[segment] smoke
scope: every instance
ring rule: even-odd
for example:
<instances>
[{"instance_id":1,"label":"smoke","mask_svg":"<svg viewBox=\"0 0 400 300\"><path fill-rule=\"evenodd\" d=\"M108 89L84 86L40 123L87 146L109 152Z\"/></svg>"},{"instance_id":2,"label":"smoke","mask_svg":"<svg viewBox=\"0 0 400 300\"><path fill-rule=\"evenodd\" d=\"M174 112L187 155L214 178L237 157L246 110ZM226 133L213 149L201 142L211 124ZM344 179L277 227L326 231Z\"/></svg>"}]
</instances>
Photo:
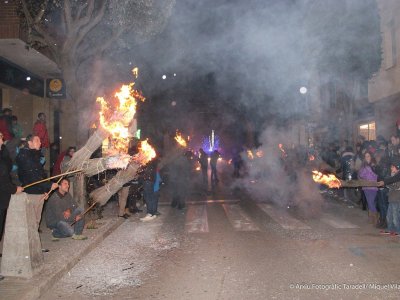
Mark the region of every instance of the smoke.
<instances>
[{"instance_id":1,"label":"smoke","mask_svg":"<svg viewBox=\"0 0 400 300\"><path fill-rule=\"evenodd\" d=\"M306 86L309 92L317 95L318 83L313 81L316 75L323 84L331 82L352 82L355 77L366 79L380 66L380 39L378 14L375 0L283 0L279 1L255 0L242 1L238 0L177 0L167 27L161 36L151 43L142 45L140 52L147 65L153 66L152 94L158 95L157 105L163 106L162 97L166 98L168 104L173 96L177 104L173 111L165 109L165 115L172 114L170 127L176 119L185 119L189 123L195 120L198 132L217 128L223 144L236 144L226 139L243 138L237 144L245 144L245 134L235 134L235 131L249 134L248 123L252 124L254 132L258 135L256 143L247 143L249 147L259 144L266 156L249 163L249 176L242 184L258 199L268 198L286 207L295 200L301 202L306 212L312 201L321 201L317 187L311 180L311 173L298 166L298 170L288 171L283 169L277 144L281 143L285 145L299 144L298 129L292 127L292 119L308 118L310 96L300 94L299 87ZM187 119L187 112L201 111L200 117ZM349 97L353 87L340 91ZM318 99L322 104L328 101L327 97ZM289 176L290 172L296 173L296 180ZM166 80L160 79L166 73Z\"/></svg>"},{"instance_id":2,"label":"smoke","mask_svg":"<svg viewBox=\"0 0 400 300\"><path fill-rule=\"evenodd\" d=\"M255 155L253 159L248 158L246 151L242 153L242 157L245 162L245 167L248 173L245 177L238 180L233 184L249 192L256 201L265 202L272 202L283 208L295 207L303 216L310 217L318 214L322 206L322 198L318 188L319 186L313 182L311 174L311 167L307 162L307 153L292 149L293 144L289 143L288 133L277 127L272 126L264 130L260 138L262 145L256 149L249 150L255 153L260 150L263 154L260 158ZM278 145L284 143L283 148L279 149Z\"/></svg>"}]
</instances>

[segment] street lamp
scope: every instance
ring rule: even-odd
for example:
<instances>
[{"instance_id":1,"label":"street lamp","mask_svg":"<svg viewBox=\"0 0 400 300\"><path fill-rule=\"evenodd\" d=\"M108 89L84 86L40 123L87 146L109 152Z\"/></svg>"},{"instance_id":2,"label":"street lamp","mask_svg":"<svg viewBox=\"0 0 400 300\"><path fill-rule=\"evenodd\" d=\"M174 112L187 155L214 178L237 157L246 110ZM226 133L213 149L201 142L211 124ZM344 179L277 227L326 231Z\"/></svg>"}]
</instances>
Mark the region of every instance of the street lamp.
<instances>
[{"instance_id":1,"label":"street lamp","mask_svg":"<svg viewBox=\"0 0 400 300\"><path fill-rule=\"evenodd\" d=\"M306 94L308 90L307 89L305 86L302 86L302 88L301 86L299 90L301 94Z\"/></svg>"}]
</instances>

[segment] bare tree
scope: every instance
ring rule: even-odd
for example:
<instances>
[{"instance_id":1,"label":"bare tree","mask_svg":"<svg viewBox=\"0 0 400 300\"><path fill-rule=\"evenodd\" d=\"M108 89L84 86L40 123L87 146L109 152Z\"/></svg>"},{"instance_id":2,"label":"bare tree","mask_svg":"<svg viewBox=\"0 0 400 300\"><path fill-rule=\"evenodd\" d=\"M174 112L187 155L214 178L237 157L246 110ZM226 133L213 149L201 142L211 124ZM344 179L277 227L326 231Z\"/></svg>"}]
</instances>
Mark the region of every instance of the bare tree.
<instances>
[{"instance_id":1,"label":"bare tree","mask_svg":"<svg viewBox=\"0 0 400 300\"><path fill-rule=\"evenodd\" d=\"M97 92L100 91L101 77L103 71L102 64L114 50L124 48L131 50L135 45L149 39L163 30L175 4L175 0L126 0L122 1L100 0L20 0L20 11L28 36L27 40L30 47L44 51L59 67L66 83L69 98L73 100L76 111L76 123L78 128L89 128L90 118L87 117ZM77 144L82 145L86 139L85 131L79 130L77 137ZM113 65L108 64L107 68Z\"/></svg>"}]
</instances>

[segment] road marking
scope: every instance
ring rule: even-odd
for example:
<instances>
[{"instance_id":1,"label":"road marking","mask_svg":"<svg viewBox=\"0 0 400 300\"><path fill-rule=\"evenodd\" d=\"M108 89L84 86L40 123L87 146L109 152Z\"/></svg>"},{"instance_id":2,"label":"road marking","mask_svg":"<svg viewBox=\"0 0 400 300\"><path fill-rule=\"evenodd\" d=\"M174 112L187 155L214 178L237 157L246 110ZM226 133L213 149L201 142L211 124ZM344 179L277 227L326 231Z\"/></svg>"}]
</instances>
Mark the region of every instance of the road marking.
<instances>
[{"instance_id":1,"label":"road marking","mask_svg":"<svg viewBox=\"0 0 400 300\"><path fill-rule=\"evenodd\" d=\"M268 204L264 203L257 203L260 209L261 209L270 216L273 220L279 224L285 229L293 230L298 229L311 229L311 227L294 218L287 213L287 212L282 209L276 208Z\"/></svg>"},{"instance_id":2,"label":"road marking","mask_svg":"<svg viewBox=\"0 0 400 300\"><path fill-rule=\"evenodd\" d=\"M338 218L337 217L330 214L324 213L320 219L323 222L335 228L339 229L343 229L360 228L360 227L345 220Z\"/></svg>"},{"instance_id":3,"label":"road marking","mask_svg":"<svg viewBox=\"0 0 400 300\"><path fill-rule=\"evenodd\" d=\"M188 205L188 207L186 215L185 228L187 232L192 233L205 233L209 232L208 222L207 211L206 205Z\"/></svg>"},{"instance_id":4,"label":"road marking","mask_svg":"<svg viewBox=\"0 0 400 300\"><path fill-rule=\"evenodd\" d=\"M259 231L258 227L248 216L242 209L238 204L222 204L226 214L229 221L236 231Z\"/></svg>"},{"instance_id":5,"label":"road marking","mask_svg":"<svg viewBox=\"0 0 400 300\"><path fill-rule=\"evenodd\" d=\"M230 203L235 204L240 202L240 200L238 199L232 199L218 200L208 199L208 200L190 201L185 202L188 204L194 204L192 205L199 204L207 204L220 203L218 204Z\"/></svg>"}]
</instances>

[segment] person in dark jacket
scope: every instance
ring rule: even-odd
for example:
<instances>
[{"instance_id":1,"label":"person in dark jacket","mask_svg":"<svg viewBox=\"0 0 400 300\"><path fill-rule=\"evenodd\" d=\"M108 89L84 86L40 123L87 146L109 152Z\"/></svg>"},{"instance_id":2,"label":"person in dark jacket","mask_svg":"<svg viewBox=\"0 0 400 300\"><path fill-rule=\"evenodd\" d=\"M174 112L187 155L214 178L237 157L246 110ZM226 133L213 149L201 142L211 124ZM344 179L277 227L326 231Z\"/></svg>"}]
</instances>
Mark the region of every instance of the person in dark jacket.
<instances>
[{"instance_id":1,"label":"person in dark jacket","mask_svg":"<svg viewBox=\"0 0 400 300\"><path fill-rule=\"evenodd\" d=\"M217 173L217 164L218 160L220 157L220 153L216 150L214 150L212 154L210 156L211 175L211 182L212 184L216 184L219 181Z\"/></svg>"},{"instance_id":2,"label":"person in dark jacket","mask_svg":"<svg viewBox=\"0 0 400 300\"><path fill-rule=\"evenodd\" d=\"M4 230L4 226L6 215L10 200L12 194L17 194L22 192L24 188L14 185L11 181L11 179L9 174L10 170L8 163L2 159L0 159L0 240L2 240L3 230Z\"/></svg>"},{"instance_id":3,"label":"person in dark jacket","mask_svg":"<svg viewBox=\"0 0 400 300\"><path fill-rule=\"evenodd\" d=\"M7 149L4 144L4 136L0 131L0 241L2 238L3 232L6 215L9 204L10 199L12 194L20 193L23 191L23 187L18 187L12 183L10 175L12 164L10 156Z\"/></svg>"},{"instance_id":4,"label":"person in dark jacket","mask_svg":"<svg viewBox=\"0 0 400 300\"><path fill-rule=\"evenodd\" d=\"M378 188L377 201L377 205L379 213L379 221L377 227L382 229L387 227L387 223L386 221L389 202L388 204L388 189L389 188L385 187ZM375 157L377 163L375 169L375 171L378 176L378 181L381 181L391 176L390 164L388 155L386 151L379 149L376 153Z\"/></svg>"},{"instance_id":5,"label":"person in dark jacket","mask_svg":"<svg viewBox=\"0 0 400 300\"><path fill-rule=\"evenodd\" d=\"M83 209L79 208L69 192L69 181L67 178L63 178L60 183L58 190L54 193L52 195L48 201L46 209L46 224L48 228L52 229L53 240L57 240L61 238L71 237L75 240L84 240L88 238L82 235L85 223L82 215ZM75 225L71 225L74 221Z\"/></svg>"},{"instance_id":6,"label":"person in dark jacket","mask_svg":"<svg viewBox=\"0 0 400 300\"><path fill-rule=\"evenodd\" d=\"M191 162L187 156L182 155L172 162L168 168L168 174L170 182L170 186L172 193L172 198L171 207L175 208L176 207L180 210L186 208L186 199L190 189L191 167Z\"/></svg>"},{"instance_id":7,"label":"person in dark jacket","mask_svg":"<svg viewBox=\"0 0 400 300\"><path fill-rule=\"evenodd\" d=\"M16 160L18 168L18 175L23 187L31 183L47 178L46 172L44 170L40 160L41 156L40 146L41 146L40 140L38 136L29 135L26 139L27 147L22 148L17 156ZM39 227L44 200L48 198L50 192L58 188L58 184L48 181L41 183L25 189L26 193L35 195L37 196L32 196L38 227Z\"/></svg>"},{"instance_id":8,"label":"person in dark jacket","mask_svg":"<svg viewBox=\"0 0 400 300\"><path fill-rule=\"evenodd\" d=\"M158 198L156 194L154 189L154 185L157 179L157 170L158 160L159 159L155 158L148 163L144 171L142 176L143 184L143 194L147 209L147 215L139 220L143 221L150 221L156 218L157 216L158 202Z\"/></svg>"},{"instance_id":9,"label":"person in dark jacket","mask_svg":"<svg viewBox=\"0 0 400 300\"><path fill-rule=\"evenodd\" d=\"M387 213L387 230L380 232L383 234L400 235L400 171L400 161L399 157L394 156L391 160L391 177L386 178L382 181L379 182L380 187L384 185L389 189L388 197L389 205Z\"/></svg>"},{"instance_id":10,"label":"person in dark jacket","mask_svg":"<svg viewBox=\"0 0 400 300\"><path fill-rule=\"evenodd\" d=\"M199 158L198 160L200 164L202 175L203 184L206 185L208 185L208 156L202 148L200 148L199 151Z\"/></svg>"}]
</instances>

